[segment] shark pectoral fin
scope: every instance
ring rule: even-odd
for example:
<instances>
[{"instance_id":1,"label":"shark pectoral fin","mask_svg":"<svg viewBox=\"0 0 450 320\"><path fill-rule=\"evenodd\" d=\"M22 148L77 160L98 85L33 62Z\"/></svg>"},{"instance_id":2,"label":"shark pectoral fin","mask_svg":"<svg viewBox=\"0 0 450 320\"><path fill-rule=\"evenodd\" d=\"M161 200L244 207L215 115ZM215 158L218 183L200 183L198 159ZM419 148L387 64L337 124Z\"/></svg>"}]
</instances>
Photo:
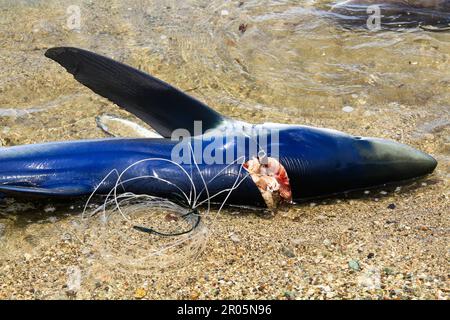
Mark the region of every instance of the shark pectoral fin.
<instances>
[{"instance_id":1,"label":"shark pectoral fin","mask_svg":"<svg viewBox=\"0 0 450 320\"><path fill-rule=\"evenodd\" d=\"M45 56L59 63L81 83L96 93L110 100L140 118L164 137L169 138L175 129L182 128L187 130L194 136L194 121L202 121L203 132L215 128L223 122L224 117L203 103L162 81L136 69L103 56L81 49L69 47L57 47L46 50Z\"/></svg>"},{"instance_id":2,"label":"shark pectoral fin","mask_svg":"<svg viewBox=\"0 0 450 320\"><path fill-rule=\"evenodd\" d=\"M129 120L120 118L116 116L107 114L103 114L96 117L97 126L107 134L114 137L131 137L154 138L161 138L163 137L156 132L143 127L136 123Z\"/></svg>"},{"instance_id":3,"label":"shark pectoral fin","mask_svg":"<svg viewBox=\"0 0 450 320\"><path fill-rule=\"evenodd\" d=\"M70 185L59 185L54 187L48 188L36 187L24 186L4 185L0 185L0 193L12 196L25 196L46 197L50 196L57 197L73 197L77 196L86 195L91 192L91 188L85 185L76 185L72 184Z\"/></svg>"}]
</instances>

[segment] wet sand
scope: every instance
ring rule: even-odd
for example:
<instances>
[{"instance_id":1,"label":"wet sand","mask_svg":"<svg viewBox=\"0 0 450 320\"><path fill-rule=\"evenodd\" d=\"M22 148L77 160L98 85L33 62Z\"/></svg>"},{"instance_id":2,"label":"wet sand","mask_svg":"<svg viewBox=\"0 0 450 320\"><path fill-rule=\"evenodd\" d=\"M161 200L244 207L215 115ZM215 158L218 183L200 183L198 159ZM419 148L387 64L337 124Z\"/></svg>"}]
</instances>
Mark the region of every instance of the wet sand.
<instances>
[{"instance_id":1,"label":"wet sand","mask_svg":"<svg viewBox=\"0 0 450 320\"><path fill-rule=\"evenodd\" d=\"M0 6L4 17L0 26L1 57L0 74L0 137L3 146L49 141L106 137L95 123L95 116L106 112L136 121L136 119L77 83L57 65L42 56L46 48L58 45L74 45L100 52L138 67L185 90L226 115L255 123L266 122L295 123L332 128L357 135L383 137L406 143L433 155L440 162L432 176L401 186L391 186L308 202L282 209L274 215L228 207L216 216L217 208L203 219L209 235L203 250L186 251L162 269L149 258L139 260L139 255L164 241L153 236L135 235L119 221L105 231L93 223L86 229L79 226L83 203L43 204L8 202L0 204L0 299L84 299L88 298L141 299L187 298L192 299L244 298L269 299L449 299L449 255L450 99L449 84L450 34L419 31L369 33L344 31L307 10L321 3L307 5L249 2L240 5L238 0L225 5L218 1L197 1L189 5L156 1L149 5L142 1L121 2L80 1L83 20L80 32L68 29L66 23L68 1L22 2L3 1ZM22 25L13 24L20 17L27 17ZM248 24L244 33L239 30L242 23Z\"/></svg>"}]
</instances>

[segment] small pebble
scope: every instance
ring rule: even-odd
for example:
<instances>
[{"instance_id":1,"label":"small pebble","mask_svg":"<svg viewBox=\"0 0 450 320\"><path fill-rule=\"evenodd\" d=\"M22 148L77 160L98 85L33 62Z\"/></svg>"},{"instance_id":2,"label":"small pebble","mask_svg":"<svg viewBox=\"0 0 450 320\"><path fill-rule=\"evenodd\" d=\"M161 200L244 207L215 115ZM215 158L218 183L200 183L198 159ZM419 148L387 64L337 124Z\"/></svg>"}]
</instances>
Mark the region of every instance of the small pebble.
<instances>
[{"instance_id":1,"label":"small pebble","mask_svg":"<svg viewBox=\"0 0 450 320\"><path fill-rule=\"evenodd\" d=\"M67 297L72 298L76 298L77 292L73 290L66 290L66 293Z\"/></svg>"},{"instance_id":2,"label":"small pebble","mask_svg":"<svg viewBox=\"0 0 450 320\"><path fill-rule=\"evenodd\" d=\"M342 112L343 111L347 113L349 113L353 111L354 109L354 108L350 106L346 106L342 108Z\"/></svg>"},{"instance_id":3,"label":"small pebble","mask_svg":"<svg viewBox=\"0 0 450 320\"><path fill-rule=\"evenodd\" d=\"M304 239L296 238L298 239L295 239L291 240L292 245L297 246L298 246L305 242Z\"/></svg>"},{"instance_id":4,"label":"small pebble","mask_svg":"<svg viewBox=\"0 0 450 320\"><path fill-rule=\"evenodd\" d=\"M369 271L365 273L358 278L358 283L362 286L370 290L378 289L380 286L380 279L378 274L372 270L373 271Z\"/></svg>"},{"instance_id":5,"label":"small pebble","mask_svg":"<svg viewBox=\"0 0 450 320\"><path fill-rule=\"evenodd\" d=\"M147 294L147 291L143 288L139 288L137 289L136 290L134 296L136 299L140 299L144 298Z\"/></svg>"},{"instance_id":6,"label":"small pebble","mask_svg":"<svg viewBox=\"0 0 450 320\"><path fill-rule=\"evenodd\" d=\"M353 270L358 271L360 270L360 266L358 261L354 260L352 260L348 262L348 264L349 268Z\"/></svg>"},{"instance_id":7,"label":"small pebble","mask_svg":"<svg viewBox=\"0 0 450 320\"><path fill-rule=\"evenodd\" d=\"M76 294L79 290L81 286L81 269L77 266L70 266L72 267L68 267L67 272L67 283L66 283L68 291L74 292Z\"/></svg>"},{"instance_id":8,"label":"small pebble","mask_svg":"<svg viewBox=\"0 0 450 320\"><path fill-rule=\"evenodd\" d=\"M389 194L385 191L380 191L380 194L382 195L386 195Z\"/></svg>"},{"instance_id":9,"label":"small pebble","mask_svg":"<svg viewBox=\"0 0 450 320\"><path fill-rule=\"evenodd\" d=\"M225 9L223 10L221 10L220 14L222 15L220 16L225 16L229 15L229 11Z\"/></svg>"},{"instance_id":10,"label":"small pebble","mask_svg":"<svg viewBox=\"0 0 450 320\"><path fill-rule=\"evenodd\" d=\"M196 291L193 291L190 295L190 299L193 300L198 300L200 296L200 293Z\"/></svg>"},{"instance_id":11,"label":"small pebble","mask_svg":"<svg viewBox=\"0 0 450 320\"><path fill-rule=\"evenodd\" d=\"M234 233L231 233L229 237L230 237L231 240L235 243L241 242L240 241L240 240L239 236Z\"/></svg>"},{"instance_id":12,"label":"small pebble","mask_svg":"<svg viewBox=\"0 0 450 320\"><path fill-rule=\"evenodd\" d=\"M387 207L388 209L392 209L392 210L396 208L396 205L393 203L389 204Z\"/></svg>"},{"instance_id":13,"label":"small pebble","mask_svg":"<svg viewBox=\"0 0 450 320\"><path fill-rule=\"evenodd\" d=\"M383 270L384 274L389 275L393 275L394 273L394 272L391 268L385 267Z\"/></svg>"},{"instance_id":14,"label":"small pebble","mask_svg":"<svg viewBox=\"0 0 450 320\"><path fill-rule=\"evenodd\" d=\"M285 291L283 294L283 295L286 299L291 300L295 299L295 293L291 291Z\"/></svg>"},{"instance_id":15,"label":"small pebble","mask_svg":"<svg viewBox=\"0 0 450 320\"><path fill-rule=\"evenodd\" d=\"M290 258L294 258L295 256L295 254L290 248L286 247L282 247L281 249L281 253L287 257Z\"/></svg>"},{"instance_id":16,"label":"small pebble","mask_svg":"<svg viewBox=\"0 0 450 320\"><path fill-rule=\"evenodd\" d=\"M72 237L70 233L64 233L62 236L62 240L67 241L73 240L72 239Z\"/></svg>"},{"instance_id":17,"label":"small pebble","mask_svg":"<svg viewBox=\"0 0 450 320\"><path fill-rule=\"evenodd\" d=\"M327 285L322 285L318 287L324 292L327 293L331 292L331 287Z\"/></svg>"},{"instance_id":18,"label":"small pebble","mask_svg":"<svg viewBox=\"0 0 450 320\"><path fill-rule=\"evenodd\" d=\"M239 30L242 34L246 32L248 25L244 23L243 23L239 25Z\"/></svg>"},{"instance_id":19,"label":"small pebble","mask_svg":"<svg viewBox=\"0 0 450 320\"><path fill-rule=\"evenodd\" d=\"M54 212L56 209L55 207L51 206L46 206L44 209L44 211L48 213L50 212Z\"/></svg>"}]
</instances>

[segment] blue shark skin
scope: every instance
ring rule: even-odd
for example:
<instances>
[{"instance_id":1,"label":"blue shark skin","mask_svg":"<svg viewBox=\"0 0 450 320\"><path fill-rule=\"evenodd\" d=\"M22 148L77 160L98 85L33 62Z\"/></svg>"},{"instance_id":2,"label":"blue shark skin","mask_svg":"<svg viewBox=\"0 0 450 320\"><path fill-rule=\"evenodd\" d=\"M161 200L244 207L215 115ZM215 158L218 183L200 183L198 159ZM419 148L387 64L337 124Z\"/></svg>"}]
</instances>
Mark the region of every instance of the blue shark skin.
<instances>
[{"instance_id":1,"label":"blue shark skin","mask_svg":"<svg viewBox=\"0 0 450 320\"><path fill-rule=\"evenodd\" d=\"M288 174L293 202L312 198L416 178L432 173L438 163L433 157L416 149L390 140L356 137L338 131L298 125L272 124L254 125L225 118L200 102L159 80L130 67L102 56L78 48L54 48L48 50L46 55L64 66L78 81L143 119L161 134L162 138L119 138L58 142L0 148L0 193L15 197L28 198L36 197L57 198L86 197L93 193L108 194L116 187L117 192L130 192L179 200L189 205L210 198L214 203L227 200L227 204L262 207L267 206L260 191L243 166L244 162L255 157L265 156L277 158ZM213 138L217 140L212 152L216 157L213 163L196 158L199 147L201 152L207 151ZM268 132L277 132L277 140L269 137L267 145L251 149L246 147L253 141L267 138ZM191 156L191 161L173 162L174 150L181 147ZM179 140L171 140L170 133L181 126L193 136ZM193 122L198 120L203 121L205 131L195 132ZM188 108L189 112L177 115L184 108ZM228 199L224 190L232 190Z\"/></svg>"},{"instance_id":2,"label":"blue shark skin","mask_svg":"<svg viewBox=\"0 0 450 320\"><path fill-rule=\"evenodd\" d=\"M255 185L241 164L255 155L246 150L238 150L236 140L215 151L224 154L224 159L217 164L191 163L177 165L171 162L173 147L180 142L162 138L144 139L111 138L106 139L49 143L1 148L0 153L0 191L15 196L34 196L64 198L90 195L95 189L98 194L107 194L115 187L119 174L129 168L121 177L120 181L128 181L117 192L124 191L176 199L188 202L182 195L192 193L192 183L198 193L200 202L206 198L205 184L210 196L232 187L237 181L238 187L231 194L228 202L235 205L264 206L264 202ZM280 125L278 149L280 162L285 168L289 177L294 201L389 183L423 176L433 171L437 162L430 156L412 148L389 140L356 137L335 131L304 126L288 126ZM225 157L231 148L236 156L242 153L244 157L242 163L227 163ZM206 142L201 138L194 138L185 142L192 151L195 147L195 139L201 140L203 149ZM269 157L274 146L270 145L268 150L263 150ZM223 194L213 199L220 202L225 198ZM110 173L110 178L103 179Z\"/></svg>"},{"instance_id":3,"label":"blue shark skin","mask_svg":"<svg viewBox=\"0 0 450 320\"><path fill-rule=\"evenodd\" d=\"M235 204L241 205L262 206L264 203L257 188L239 163L225 164L197 164L193 161L186 164L176 164L171 159L172 148L179 142L163 139L147 139L111 138L106 139L60 142L8 147L0 150L0 192L17 197L69 198L89 195L94 192L106 195L115 187L118 181L124 182L118 188L118 193L129 192L164 197L188 203L193 201L188 195L195 189L199 201L233 186L237 181L240 192L233 192L230 201ZM215 202L223 199L223 195L215 198ZM193 148L193 142L184 142L188 144ZM205 187L209 188L207 193Z\"/></svg>"}]
</instances>

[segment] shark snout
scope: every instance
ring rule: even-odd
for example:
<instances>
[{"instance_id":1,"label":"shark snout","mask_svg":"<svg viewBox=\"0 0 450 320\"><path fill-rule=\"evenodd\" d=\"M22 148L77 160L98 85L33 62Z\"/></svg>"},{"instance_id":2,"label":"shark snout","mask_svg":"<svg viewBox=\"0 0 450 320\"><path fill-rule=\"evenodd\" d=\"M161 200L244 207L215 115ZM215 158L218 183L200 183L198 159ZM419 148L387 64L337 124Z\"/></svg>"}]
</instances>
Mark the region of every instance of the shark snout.
<instances>
[{"instance_id":1,"label":"shark snout","mask_svg":"<svg viewBox=\"0 0 450 320\"><path fill-rule=\"evenodd\" d=\"M379 183L384 183L392 181L397 181L406 180L427 175L433 172L437 165L437 161L430 155L414 148L394 141L376 138L358 138L355 144L361 157L360 164L366 169L364 170L374 184Z\"/></svg>"},{"instance_id":2,"label":"shark snout","mask_svg":"<svg viewBox=\"0 0 450 320\"><path fill-rule=\"evenodd\" d=\"M293 141L288 145L282 147L281 162L286 168L291 184L294 200L315 197L361 189L365 189L408 180L425 176L433 172L437 165L437 161L430 155L414 148L395 141L376 138L350 136L339 132L305 127L301 127L291 131L289 137Z\"/></svg>"}]
</instances>

